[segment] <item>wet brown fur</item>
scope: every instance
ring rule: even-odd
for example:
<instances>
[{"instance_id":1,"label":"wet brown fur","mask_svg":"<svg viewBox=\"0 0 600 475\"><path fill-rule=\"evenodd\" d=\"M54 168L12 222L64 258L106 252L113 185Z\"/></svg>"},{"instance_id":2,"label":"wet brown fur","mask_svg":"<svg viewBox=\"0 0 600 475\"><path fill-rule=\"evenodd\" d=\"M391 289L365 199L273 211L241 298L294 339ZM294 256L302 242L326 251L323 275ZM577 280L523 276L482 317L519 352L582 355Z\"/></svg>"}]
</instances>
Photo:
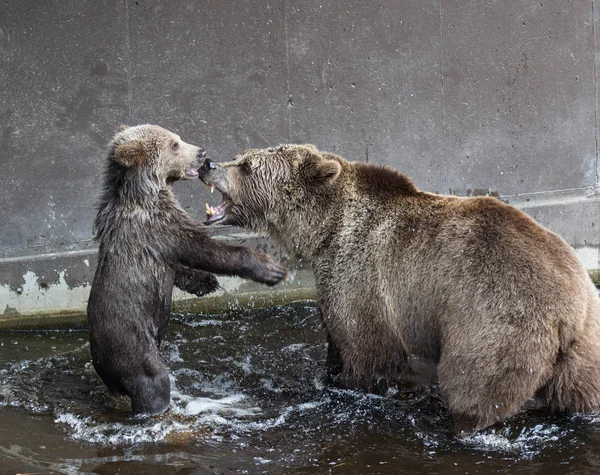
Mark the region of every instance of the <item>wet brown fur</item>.
<instances>
[{"instance_id":1,"label":"wet brown fur","mask_svg":"<svg viewBox=\"0 0 600 475\"><path fill-rule=\"evenodd\" d=\"M514 414L534 395L541 396L552 411L584 412L600 409L600 301L590 278L567 243L516 208L490 197L462 198L421 192L408 178L391 168L347 161L335 155L319 151L313 146L285 146L244 152L233 162L201 174L201 178L227 194L232 204L224 222L270 232L290 252L309 261L315 271L319 301L319 311L329 340L328 366L344 385L372 391L391 380L404 368L409 353L437 362L440 386L459 433L485 428Z\"/></svg>"},{"instance_id":2,"label":"wet brown fur","mask_svg":"<svg viewBox=\"0 0 600 475\"><path fill-rule=\"evenodd\" d=\"M170 316L173 284L187 291L202 295L215 289L218 283L211 272L248 278L273 285L285 277L285 269L270 257L240 246L230 246L209 237L202 224L195 221L180 206L171 189L171 184L180 179L192 178L205 151L184 142L176 134L155 125L141 125L133 127L122 127L110 143L106 164L103 190L95 223L96 240L99 244L98 263L88 302L88 319L93 366L110 390L130 397L135 414L156 414L168 409L170 401L170 384L167 369L159 354L158 347L165 335Z\"/></svg>"}]
</instances>

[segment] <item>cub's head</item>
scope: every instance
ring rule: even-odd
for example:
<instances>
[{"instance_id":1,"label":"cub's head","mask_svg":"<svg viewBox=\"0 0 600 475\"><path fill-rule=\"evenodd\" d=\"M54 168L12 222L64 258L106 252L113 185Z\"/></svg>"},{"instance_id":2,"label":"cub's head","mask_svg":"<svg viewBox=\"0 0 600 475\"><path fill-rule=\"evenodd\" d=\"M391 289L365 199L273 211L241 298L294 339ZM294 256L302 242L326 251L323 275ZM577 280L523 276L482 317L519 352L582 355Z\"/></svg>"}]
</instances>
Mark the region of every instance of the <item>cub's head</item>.
<instances>
[{"instance_id":1,"label":"cub's head","mask_svg":"<svg viewBox=\"0 0 600 475\"><path fill-rule=\"evenodd\" d=\"M305 223L310 221L310 215L319 214L319 207L327 205L327 197L340 174L344 160L333 155L321 152L311 145L282 145L272 148L246 150L232 162L218 163L206 159L199 171L200 177L206 184L220 191L223 196L221 203L214 208L207 204L207 216L204 224L210 224L218 222L245 227L256 230L280 227L283 222L301 221Z\"/></svg>"},{"instance_id":2,"label":"cub's head","mask_svg":"<svg viewBox=\"0 0 600 475\"><path fill-rule=\"evenodd\" d=\"M180 179L190 179L198 176L197 170L206 154L205 150L182 141L178 135L159 126L145 124L131 127L122 126L111 142L108 158L111 168L124 172L129 171L147 171L161 183L169 184Z\"/></svg>"}]
</instances>

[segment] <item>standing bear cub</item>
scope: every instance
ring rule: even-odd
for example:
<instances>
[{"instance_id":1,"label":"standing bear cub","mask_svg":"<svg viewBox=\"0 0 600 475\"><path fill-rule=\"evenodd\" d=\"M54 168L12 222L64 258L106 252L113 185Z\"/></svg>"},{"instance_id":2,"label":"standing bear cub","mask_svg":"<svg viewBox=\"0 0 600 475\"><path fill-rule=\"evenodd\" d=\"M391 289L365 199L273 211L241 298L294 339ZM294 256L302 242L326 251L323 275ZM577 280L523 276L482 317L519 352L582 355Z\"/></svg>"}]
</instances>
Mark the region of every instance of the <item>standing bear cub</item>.
<instances>
[{"instance_id":1,"label":"standing bear cub","mask_svg":"<svg viewBox=\"0 0 600 475\"><path fill-rule=\"evenodd\" d=\"M600 409L600 301L591 280L567 243L516 208L490 197L462 198L421 192L407 177L387 167L348 161L308 145L285 145L274 148L246 151L232 162L216 164L207 159L200 170L200 179L222 191L223 202L210 210L205 223L220 222L270 232L290 253L309 261L316 275L318 308L329 342L327 366L341 384L372 391L395 378L403 369L410 354L430 359L438 364L439 385L459 434L485 428L516 413L529 397L540 396L553 411L587 411Z\"/></svg>"},{"instance_id":2,"label":"standing bear cub","mask_svg":"<svg viewBox=\"0 0 600 475\"><path fill-rule=\"evenodd\" d=\"M154 414L166 411L170 403L170 382L168 373L157 348L165 334L170 315L173 284L199 295L215 290L217 283L211 272L238 276L273 285L285 277L287 270L267 255L256 253L245 247L231 246L209 238L202 224L194 221L181 207L171 191L171 185L177 180L195 178L206 151L183 141L175 134L153 124L121 128L110 143L104 179L104 186L95 223L95 236L99 244L98 262L88 302L88 318L92 359L95 369L112 392L130 396L134 414Z\"/></svg>"}]
</instances>

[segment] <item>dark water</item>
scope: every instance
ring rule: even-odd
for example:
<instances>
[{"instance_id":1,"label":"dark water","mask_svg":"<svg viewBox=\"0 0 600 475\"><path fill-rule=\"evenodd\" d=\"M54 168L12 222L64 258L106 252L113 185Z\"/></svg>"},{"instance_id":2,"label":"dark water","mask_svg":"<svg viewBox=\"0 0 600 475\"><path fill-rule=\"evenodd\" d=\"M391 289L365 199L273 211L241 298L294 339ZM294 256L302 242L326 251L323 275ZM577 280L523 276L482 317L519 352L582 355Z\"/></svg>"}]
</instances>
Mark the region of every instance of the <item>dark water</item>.
<instances>
[{"instance_id":1,"label":"dark water","mask_svg":"<svg viewBox=\"0 0 600 475\"><path fill-rule=\"evenodd\" d=\"M450 437L451 422L435 387L403 389L381 397L323 386L322 375L326 349L313 302L299 302L281 307L208 316L179 316L172 323L162 352L172 373L172 410L164 416L143 420L130 418L126 401L113 399L92 370L86 332L37 332L0 334L0 473L196 474L215 473L540 473L549 474L600 473L600 415L553 418L531 412L514 417L508 424L461 441Z\"/></svg>"}]
</instances>

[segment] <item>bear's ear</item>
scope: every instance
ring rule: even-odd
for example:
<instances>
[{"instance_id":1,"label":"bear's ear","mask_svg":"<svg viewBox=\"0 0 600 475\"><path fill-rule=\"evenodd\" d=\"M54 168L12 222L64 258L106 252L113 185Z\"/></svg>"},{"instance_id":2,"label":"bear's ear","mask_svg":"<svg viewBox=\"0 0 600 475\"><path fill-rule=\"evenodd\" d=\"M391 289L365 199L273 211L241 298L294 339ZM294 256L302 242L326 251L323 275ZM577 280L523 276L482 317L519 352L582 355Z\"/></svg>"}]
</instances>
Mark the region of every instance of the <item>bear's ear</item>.
<instances>
[{"instance_id":1,"label":"bear's ear","mask_svg":"<svg viewBox=\"0 0 600 475\"><path fill-rule=\"evenodd\" d=\"M122 132L130 127L127 125L121 124L118 128L118 132Z\"/></svg>"},{"instance_id":2,"label":"bear's ear","mask_svg":"<svg viewBox=\"0 0 600 475\"><path fill-rule=\"evenodd\" d=\"M339 175L341 171L341 164L335 160L331 160L324 157L318 152L316 153L312 150L308 150L302 164L302 172L305 177L313 183L324 184L333 182Z\"/></svg>"},{"instance_id":3,"label":"bear's ear","mask_svg":"<svg viewBox=\"0 0 600 475\"><path fill-rule=\"evenodd\" d=\"M115 160L126 167L139 166L147 160L147 155L142 143L138 140L133 142L128 142L118 146L115 152Z\"/></svg>"}]
</instances>

